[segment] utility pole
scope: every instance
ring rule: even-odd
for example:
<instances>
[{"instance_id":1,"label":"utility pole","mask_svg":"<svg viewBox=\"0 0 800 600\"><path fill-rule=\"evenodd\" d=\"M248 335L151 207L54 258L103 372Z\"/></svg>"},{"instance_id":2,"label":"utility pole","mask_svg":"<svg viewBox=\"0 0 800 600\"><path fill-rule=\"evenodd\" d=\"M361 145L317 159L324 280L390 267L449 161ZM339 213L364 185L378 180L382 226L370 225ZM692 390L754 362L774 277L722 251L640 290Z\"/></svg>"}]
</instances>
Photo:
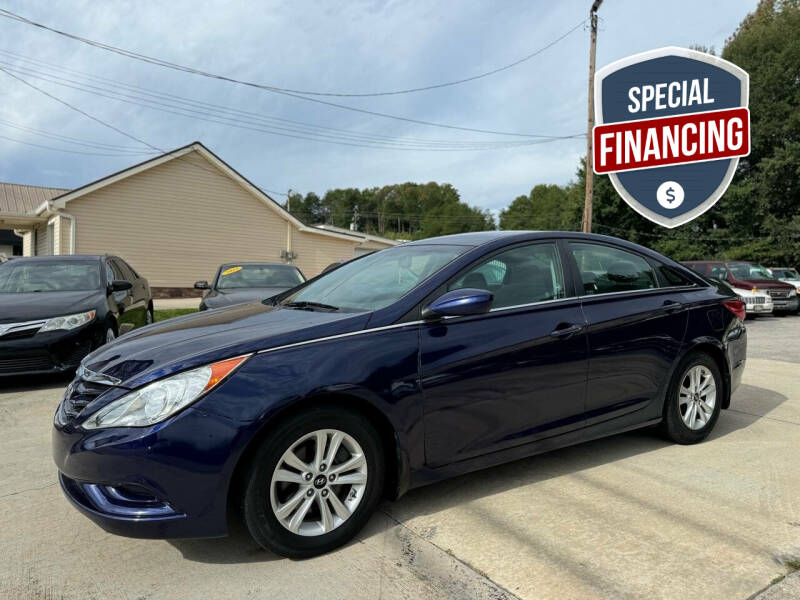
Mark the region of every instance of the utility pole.
<instances>
[{"instance_id":1,"label":"utility pole","mask_svg":"<svg viewBox=\"0 0 800 600\"><path fill-rule=\"evenodd\" d=\"M588 108L587 153L585 167L585 176L586 182L585 201L582 228L583 232L591 233L592 225L593 193L594 174L593 169L593 163L592 132L594 124L594 86L595 64L598 16L597 12L603 0L594 0L590 10L591 39L590 44L589 67Z\"/></svg>"}]
</instances>

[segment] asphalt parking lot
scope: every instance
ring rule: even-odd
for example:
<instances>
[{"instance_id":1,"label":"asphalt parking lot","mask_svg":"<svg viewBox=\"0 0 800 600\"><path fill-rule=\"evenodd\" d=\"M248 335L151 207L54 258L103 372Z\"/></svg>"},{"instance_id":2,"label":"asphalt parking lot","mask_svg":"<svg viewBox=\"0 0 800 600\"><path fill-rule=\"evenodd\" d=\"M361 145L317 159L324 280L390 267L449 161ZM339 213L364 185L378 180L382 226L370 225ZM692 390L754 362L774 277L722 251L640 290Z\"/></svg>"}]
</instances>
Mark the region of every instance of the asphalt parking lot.
<instances>
[{"instance_id":1,"label":"asphalt parking lot","mask_svg":"<svg viewBox=\"0 0 800 600\"><path fill-rule=\"evenodd\" d=\"M282 559L259 549L238 526L226 539L153 541L112 537L76 512L58 490L50 454L50 420L67 382L63 379L0 382L0 457L0 598L248 598L494 598L751 598L800 565L800 316L748 320L749 359L744 381L706 443L688 447L669 444L647 431L633 432L535 457L414 491L396 503L385 503L356 541L328 555L305 561ZM797 597L800 587L793 576L766 592L770 598Z\"/></svg>"}]
</instances>

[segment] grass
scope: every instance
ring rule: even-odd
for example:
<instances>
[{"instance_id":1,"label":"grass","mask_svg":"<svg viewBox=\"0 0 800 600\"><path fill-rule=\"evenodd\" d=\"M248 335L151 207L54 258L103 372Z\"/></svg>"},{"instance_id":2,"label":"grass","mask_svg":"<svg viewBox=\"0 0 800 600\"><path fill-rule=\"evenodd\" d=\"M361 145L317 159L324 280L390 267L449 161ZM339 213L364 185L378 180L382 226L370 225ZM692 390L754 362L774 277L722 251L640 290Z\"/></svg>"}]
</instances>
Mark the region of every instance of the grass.
<instances>
[{"instance_id":1,"label":"grass","mask_svg":"<svg viewBox=\"0 0 800 600\"><path fill-rule=\"evenodd\" d=\"M180 316L197 312L197 309L193 308L180 308L178 309L162 309L154 311L154 321L157 322L163 321L175 317Z\"/></svg>"}]
</instances>

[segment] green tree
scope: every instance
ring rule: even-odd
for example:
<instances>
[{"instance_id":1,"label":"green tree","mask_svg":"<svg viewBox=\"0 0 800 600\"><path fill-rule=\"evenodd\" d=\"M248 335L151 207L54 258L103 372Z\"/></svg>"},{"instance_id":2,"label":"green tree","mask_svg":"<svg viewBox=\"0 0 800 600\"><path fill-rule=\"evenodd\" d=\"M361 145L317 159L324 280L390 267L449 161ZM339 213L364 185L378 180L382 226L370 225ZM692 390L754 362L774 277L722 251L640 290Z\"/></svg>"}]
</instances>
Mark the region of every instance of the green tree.
<instances>
[{"instance_id":1,"label":"green tree","mask_svg":"<svg viewBox=\"0 0 800 600\"><path fill-rule=\"evenodd\" d=\"M540 184L535 186L527 196L518 196L500 215L500 228L508 230L522 229L545 230L573 230L579 225L580 217L578 202L582 202L573 189L572 185L566 187L550 184Z\"/></svg>"}]
</instances>

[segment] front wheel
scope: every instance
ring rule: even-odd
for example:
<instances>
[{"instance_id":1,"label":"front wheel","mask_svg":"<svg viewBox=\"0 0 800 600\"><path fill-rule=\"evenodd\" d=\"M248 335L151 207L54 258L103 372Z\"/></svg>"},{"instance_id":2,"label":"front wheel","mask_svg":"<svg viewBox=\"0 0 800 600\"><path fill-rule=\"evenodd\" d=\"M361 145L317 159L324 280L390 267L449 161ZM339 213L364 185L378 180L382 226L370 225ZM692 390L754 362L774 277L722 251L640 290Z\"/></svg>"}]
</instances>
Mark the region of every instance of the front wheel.
<instances>
[{"instance_id":1,"label":"front wheel","mask_svg":"<svg viewBox=\"0 0 800 600\"><path fill-rule=\"evenodd\" d=\"M361 415L341 408L325 407L311 410L291 418L270 434L256 452L245 474L241 506L243 518L252 537L263 547L281 555L294 558L304 558L327 552L344 544L355 536L368 520L381 495L385 476L384 454L380 438L368 420Z\"/></svg>"},{"instance_id":2,"label":"front wheel","mask_svg":"<svg viewBox=\"0 0 800 600\"><path fill-rule=\"evenodd\" d=\"M667 394L661 430L672 441L682 444L693 444L701 441L707 437L713 428L719 416L724 392L723 382L719 368L711 356L703 352L692 352L683 359L676 370L676 375L671 383Z\"/></svg>"}]
</instances>

